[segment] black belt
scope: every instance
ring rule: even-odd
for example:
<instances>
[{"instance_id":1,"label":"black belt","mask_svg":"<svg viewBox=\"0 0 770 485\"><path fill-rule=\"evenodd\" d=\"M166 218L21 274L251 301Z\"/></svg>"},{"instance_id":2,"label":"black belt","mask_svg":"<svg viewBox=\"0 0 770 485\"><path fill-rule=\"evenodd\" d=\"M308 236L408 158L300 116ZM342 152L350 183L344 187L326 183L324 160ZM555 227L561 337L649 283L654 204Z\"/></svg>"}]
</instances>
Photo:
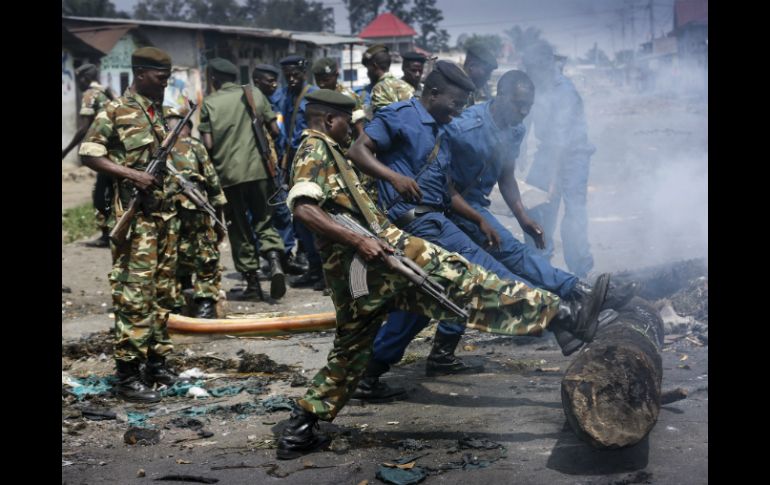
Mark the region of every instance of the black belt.
<instances>
[{"instance_id":1,"label":"black belt","mask_svg":"<svg viewBox=\"0 0 770 485\"><path fill-rule=\"evenodd\" d=\"M443 213L443 210L435 207L429 206L416 206L403 214L393 222L398 227L402 229L419 217L428 213L437 212Z\"/></svg>"}]
</instances>

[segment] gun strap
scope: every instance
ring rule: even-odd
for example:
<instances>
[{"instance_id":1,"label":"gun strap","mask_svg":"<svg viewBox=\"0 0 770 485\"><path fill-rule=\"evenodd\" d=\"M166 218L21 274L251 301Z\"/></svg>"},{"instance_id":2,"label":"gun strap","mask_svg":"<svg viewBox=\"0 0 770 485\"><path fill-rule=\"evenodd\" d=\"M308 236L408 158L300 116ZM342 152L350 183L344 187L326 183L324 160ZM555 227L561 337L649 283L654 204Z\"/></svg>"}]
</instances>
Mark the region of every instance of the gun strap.
<instances>
[{"instance_id":1,"label":"gun strap","mask_svg":"<svg viewBox=\"0 0 770 485\"><path fill-rule=\"evenodd\" d=\"M333 147L327 144L327 147L332 153L341 176L348 188L358 209L364 217L373 232L378 235L382 232L382 227L375 216L373 207L367 204L367 197L359 179L344 157Z\"/></svg>"},{"instance_id":2,"label":"gun strap","mask_svg":"<svg viewBox=\"0 0 770 485\"><path fill-rule=\"evenodd\" d=\"M293 139L293 134L296 120L296 116L299 108L300 103L307 93L311 85L306 84L299 95L294 102L292 114L289 125L287 133L287 139L286 146L284 152L284 161L282 164L282 168L285 168L286 164L286 158L291 146Z\"/></svg>"}]
</instances>

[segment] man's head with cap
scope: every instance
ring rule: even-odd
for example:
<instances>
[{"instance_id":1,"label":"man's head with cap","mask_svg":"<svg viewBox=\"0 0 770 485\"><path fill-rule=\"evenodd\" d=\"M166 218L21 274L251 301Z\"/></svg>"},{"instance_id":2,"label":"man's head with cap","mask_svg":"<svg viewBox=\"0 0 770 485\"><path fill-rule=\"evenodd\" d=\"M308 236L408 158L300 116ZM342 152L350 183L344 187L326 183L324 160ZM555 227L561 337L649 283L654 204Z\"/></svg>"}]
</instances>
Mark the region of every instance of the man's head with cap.
<instances>
[{"instance_id":1,"label":"man's head with cap","mask_svg":"<svg viewBox=\"0 0 770 485\"><path fill-rule=\"evenodd\" d=\"M305 74L307 62L304 57L297 55L290 55L279 60L284 77L286 80L289 91L296 94L300 92L305 81Z\"/></svg>"},{"instance_id":2,"label":"man's head with cap","mask_svg":"<svg viewBox=\"0 0 770 485\"><path fill-rule=\"evenodd\" d=\"M218 89L226 82L235 82L237 79L239 71L236 65L227 59L217 57L209 60L208 65L209 74L215 88Z\"/></svg>"},{"instance_id":3,"label":"man's head with cap","mask_svg":"<svg viewBox=\"0 0 770 485\"><path fill-rule=\"evenodd\" d=\"M541 88L547 87L547 81L555 76L556 70L556 66L554 52L551 46L544 42L541 42L530 46L522 52L522 62L524 69L531 78L535 85Z\"/></svg>"},{"instance_id":4,"label":"man's head with cap","mask_svg":"<svg viewBox=\"0 0 770 485\"><path fill-rule=\"evenodd\" d=\"M403 79L405 81L411 85L416 89L418 89L421 81L425 62L427 61L427 57L417 52L412 51L405 53L402 57L402 70L404 74Z\"/></svg>"},{"instance_id":5,"label":"man's head with cap","mask_svg":"<svg viewBox=\"0 0 770 485\"><path fill-rule=\"evenodd\" d=\"M307 95L306 117L309 127L325 133L339 143L345 143L350 135L350 126L352 111L355 107L355 102L349 97L336 91L325 89L320 89Z\"/></svg>"},{"instance_id":6,"label":"man's head with cap","mask_svg":"<svg viewBox=\"0 0 770 485\"><path fill-rule=\"evenodd\" d=\"M252 79L256 87L267 97L273 95L278 85L278 78L280 75L280 70L274 66L267 64L257 64L252 73Z\"/></svg>"},{"instance_id":7,"label":"man's head with cap","mask_svg":"<svg viewBox=\"0 0 770 485\"><path fill-rule=\"evenodd\" d=\"M133 52L131 59L134 76L133 85L137 93L147 97L157 102L162 102L163 98L163 94L169 78L172 64L170 56L163 50L153 47L142 47Z\"/></svg>"},{"instance_id":8,"label":"man's head with cap","mask_svg":"<svg viewBox=\"0 0 770 485\"><path fill-rule=\"evenodd\" d=\"M362 56L362 63L367 69L367 75L373 85L375 83L381 78L384 73L388 72L391 62L390 52L387 46L380 44L375 44L368 48Z\"/></svg>"},{"instance_id":9,"label":"man's head with cap","mask_svg":"<svg viewBox=\"0 0 770 485\"><path fill-rule=\"evenodd\" d=\"M467 102L469 94L475 89L475 85L459 65L449 61L439 60L435 64L433 69L426 79L424 84L422 96L419 100L436 121L442 124L449 123L453 117L458 116Z\"/></svg>"},{"instance_id":10,"label":"man's head with cap","mask_svg":"<svg viewBox=\"0 0 770 485\"><path fill-rule=\"evenodd\" d=\"M311 69L316 83L320 88L333 90L336 89L339 74L336 60L327 57L316 60Z\"/></svg>"},{"instance_id":11,"label":"man's head with cap","mask_svg":"<svg viewBox=\"0 0 770 485\"><path fill-rule=\"evenodd\" d=\"M463 67L478 89L486 85L490 78L492 73L498 66L495 55L488 47L477 43L473 43L467 47L465 62Z\"/></svg>"},{"instance_id":12,"label":"man's head with cap","mask_svg":"<svg viewBox=\"0 0 770 485\"><path fill-rule=\"evenodd\" d=\"M98 75L98 71L97 67L93 64L85 63L75 69L75 74L77 83L80 90L82 91L86 90L89 86L91 82L97 80Z\"/></svg>"}]
</instances>

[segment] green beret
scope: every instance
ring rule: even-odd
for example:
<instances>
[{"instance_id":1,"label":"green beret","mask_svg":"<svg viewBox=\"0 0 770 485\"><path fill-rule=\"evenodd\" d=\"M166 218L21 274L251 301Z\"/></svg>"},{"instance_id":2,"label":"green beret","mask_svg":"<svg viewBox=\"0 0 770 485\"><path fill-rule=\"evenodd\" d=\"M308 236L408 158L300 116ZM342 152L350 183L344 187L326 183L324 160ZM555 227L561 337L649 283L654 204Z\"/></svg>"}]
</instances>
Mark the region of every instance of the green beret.
<instances>
[{"instance_id":1,"label":"green beret","mask_svg":"<svg viewBox=\"0 0 770 485\"><path fill-rule=\"evenodd\" d=\"M336 91L325 89L320 89L304 96L308 103L308 105L319 104L331 107L350 115L355 107L355 101L349 97Z\"/></svg>"},{"instance_id":2,"label":"green beret","mask_svg":"<svg viewBox=\"0 0 770 485\"><path fill-rule=\"evenodd\" d=\"M153 47L142 47L133 52L131 59L132 67L140 67L149 69L164 70L171 70L171 58L168 53L160 49Z\"/></svg>"},{"instance_id":3,"label":"green beret","mask_svg":"<svg viewBox=\"0 0 770 485\"><path fill-rule=\"evenodd\" d=\"M432 72L436 72L442 75L448 82L457 86L466 91L473 91L477 88L472 81L463 70L460 66L452 62L443 60L439 60L435 64Z\"/></svg>"},{"instance_id":4,"label":"green beret","mask_svg":"<svg viewBox=\"0 0 770 485\"><path fill-rule=\"evenodd\" d=\"M427 62L427 57L417 52L413 51L409 51L402 55L403 62L411 62L413 61L423 63Z\"/></svg>"},{"instance_id":5,"label":"green beret","mask_svg":"<svg viewBox=\"0 0 770 485\"><path fill-rule=\"evenodd\" d=\"M481 61L488 66L493 69L498 69L498 64L495 55L486 47L482 45L478 44L471 44L467 49L467 53L472 55Z\"/></svg>"},{"instance_id":6,"label":"green beret","mask_svg":"<svg viewBox=\"0 0 770 485\"><path fill-rule=\"evenodd\" d=\"M96 71L97 67L93 64L87 63L82 64L82 65L75 69L75 74L78 75L90 71Z\"/></svg>"},{"instance_id":7,"label":"green beret","mask_svg":"<svg viewBox=\"0 0 770 485\"><path fill-rule=\"evenodd\" d=\"M336 61L331 58L325 57L318 60L313 64L311 69L314 75L320 75L329 74L334 72L338 70Z\"/></svg>"},{"instance_id":8,"label":"green beret","mask_svg":"<svg viewBox=\"0 0 770 485\"><path fill-rule=\"evenodd\" d=\"M221 73L234 75L236 76L239 74L238 69L232 62L226 59L222 58L215 58L208 61L209 67L213 70Z\"/></svg>"},{"instance_id":9,"label":"green beret","mask_svg":"<svg viewBox=\"0 0 770 485\"><path fill-rule=\"evenodd\" d=\"M303 57L298 55L289 55L279 60L279 64L282 66L297 66L301 68L305 68L307 60Z\"/></svg>"},{"instance_id":10,"label":"green beret","mask_svg":"<svg viewBox=\"0 0 770 485\"><path fill-rule=\"evenodd\" d=\"M365 65L372 59L374 55L380 52L389 52L388 47L382 44L375 44L368 48L365 52L362 57L362 64Z\"/></svg>"}]
</instances>

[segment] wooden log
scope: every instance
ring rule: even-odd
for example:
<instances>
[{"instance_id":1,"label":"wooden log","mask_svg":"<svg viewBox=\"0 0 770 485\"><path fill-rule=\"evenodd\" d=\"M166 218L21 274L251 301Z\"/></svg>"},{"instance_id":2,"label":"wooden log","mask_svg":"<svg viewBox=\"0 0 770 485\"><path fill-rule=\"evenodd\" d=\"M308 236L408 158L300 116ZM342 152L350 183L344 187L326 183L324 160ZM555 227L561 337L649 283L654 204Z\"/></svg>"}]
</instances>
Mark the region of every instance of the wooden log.
<instances>
[{"instance_id":1,"label":"wooden log","mask_svg":"<svg viewBox=\"0 0 770 485\"><path fill-rule=\"evenodd\" d=\"M581 350L568 368L562 381L561 389L563 409L571 427L580 438L601 449L622 448L636 444L646 436L656 423L661 403L662 360L660 353L664 337L663 322L655 309L648 301L635 297L629 304L619 310L619 316L613 321L600 327L594 340Z\"/></svg>"}]
</instances>

